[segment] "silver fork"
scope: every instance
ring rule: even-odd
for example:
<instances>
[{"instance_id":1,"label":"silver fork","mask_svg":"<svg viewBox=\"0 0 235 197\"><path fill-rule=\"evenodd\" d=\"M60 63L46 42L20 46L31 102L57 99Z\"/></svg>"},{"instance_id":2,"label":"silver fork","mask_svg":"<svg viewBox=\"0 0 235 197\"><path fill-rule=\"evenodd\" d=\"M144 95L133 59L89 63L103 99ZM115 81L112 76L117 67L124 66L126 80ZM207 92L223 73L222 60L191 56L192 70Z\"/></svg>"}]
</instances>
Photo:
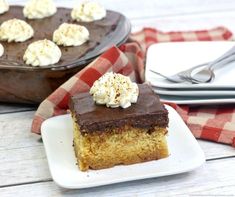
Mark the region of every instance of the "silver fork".
<instances>
[{"instance_id":1,"label":"silver fork","mask_svg":"<svg viewBox=\"0 0 235 197\"><path fill-rule=\"evenodd\" d=\"M190 80L189 73L191 73L194 69L202 67L207 65L209 63L203 63L205 64L201 64L188 69L177 73L173 75L169 76L164 75L158 72L151 69L148 71L152 71L151 72L156 74L166 79L171 82L176 83L189 82L191 83L192 81Z\"/></svg>"},{"instance_id":2,"label":"silver fork","mask_svg":"<svg viewBox=\"0 0 235 197\"><path fill-rule=\"evenodd\" d=\"M235 61L235 47L234 47L215 60L211 62L198 65L180 72L175 74L171 76L167 76L155 71L151 70L150 71L166 79L171 82L176 83L188 82L193 83L205 83L209 82L213 80L215 76L214 72L215 68L220 68L234 61ZM202 69L201 69L193 75L192 76L193 71L201 67L206 67Z\"/></svg>"},{"instance_id":3,"label":"silver fork","mask_svg":"<svg viewBox=\"0 0 235 197\"><path fill-rule=\"evenodd\" d=\"M198 83L204 83L211 82L215 77L214 71L215 69L219 69L226 65L227 65L232 62L235 61L235 47L232 47L232 48L219 57L213 61L209 63L208 64L207 66L202 69L201 69L198 71L197 69L196 72L191 71L191 73L188 73L188 77L190 77L190 78Z\"/></svg>"},{"instance_id":4,"label":"silver fork","mask_svg":"<svg viewBox=\"0 0 235 197\"><path fill-rule=\"evenodd\" d=\"M229 64L235 61L235 53L231 55L230 56L220 60L220 61L213 63L208 63L204 68L200 70L195 73L192 72L196 69L196 68L190 71L191 70L184 72L186 73L181 73L181 77L185 79L186 81L190 81L193 83L206 83L210 82L214 80L215 76L214 70L216 69L220 69L220 68Z\"/></svg>"}]
</instances>

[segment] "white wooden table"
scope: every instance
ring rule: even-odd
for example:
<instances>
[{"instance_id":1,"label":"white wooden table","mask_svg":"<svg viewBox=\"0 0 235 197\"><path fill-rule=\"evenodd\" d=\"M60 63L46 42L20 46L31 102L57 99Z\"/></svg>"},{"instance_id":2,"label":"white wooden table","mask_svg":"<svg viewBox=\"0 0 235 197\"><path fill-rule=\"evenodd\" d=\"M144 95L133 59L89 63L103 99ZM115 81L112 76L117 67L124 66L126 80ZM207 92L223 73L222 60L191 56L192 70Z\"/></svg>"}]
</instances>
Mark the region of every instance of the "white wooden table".
<instances>
[{"instance_id":1,"label":"white wooden table","mask_svg":"<svg viewBox=\"0 0 235 197\"><path fill-rule=\"evenodd\" d=\"M61 188L54 183L50 175L43 145L39 137L30 133L30 128L33 116L36 108L28 106L7 104L0 103L0 197L11 196L106 196L210 196L235 196L235 149L229 146L198 140L198 142L204 151L206 156L206 163L201 167L191 172L170 176L129 182L94 188L79 190L70 190ZM101 2L108 8L122 12L130 19L133 25L133 31L137 30L144 26L149 26L156 27L163 31L174 30L184 30L208 28L220 25L224 25L230 29L235 33L235 2L232 0L194 0L190 1L184 0L171 0L159 1L143 0L126 2L126 0L113 1L103 0ZM65 5L71 1L58 2ZM20 1L9 1L16 3L22 2Z\"/></svg>"}]
</instances>

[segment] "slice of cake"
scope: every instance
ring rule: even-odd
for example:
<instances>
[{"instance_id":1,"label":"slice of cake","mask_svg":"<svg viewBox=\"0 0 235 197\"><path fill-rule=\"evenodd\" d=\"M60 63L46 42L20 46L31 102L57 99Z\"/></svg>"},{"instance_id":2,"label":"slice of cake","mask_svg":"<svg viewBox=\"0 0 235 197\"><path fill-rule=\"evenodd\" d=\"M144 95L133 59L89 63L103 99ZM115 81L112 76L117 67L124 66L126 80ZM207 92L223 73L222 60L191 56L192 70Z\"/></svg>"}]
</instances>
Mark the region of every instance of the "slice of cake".
<instances>
[{"instance_id":1,"label":"slice of cake","mask_svg":"<svg viewBox=\"0 0 235 197\"><path fill-rule=\"evenodd\" d=\"M168 156L168 150L166 138L168 122L168 112L160 102L158 97L147 84L138 85L131 83L130 79L119 74L108 73L95 82L89 93L84 93L78 94L72 97L69 104L74 124L74 148L80 170L85 171L89 169L99 169L111 167L120 164L130 164L160 159Z\"/></svg>"}]
</instances>

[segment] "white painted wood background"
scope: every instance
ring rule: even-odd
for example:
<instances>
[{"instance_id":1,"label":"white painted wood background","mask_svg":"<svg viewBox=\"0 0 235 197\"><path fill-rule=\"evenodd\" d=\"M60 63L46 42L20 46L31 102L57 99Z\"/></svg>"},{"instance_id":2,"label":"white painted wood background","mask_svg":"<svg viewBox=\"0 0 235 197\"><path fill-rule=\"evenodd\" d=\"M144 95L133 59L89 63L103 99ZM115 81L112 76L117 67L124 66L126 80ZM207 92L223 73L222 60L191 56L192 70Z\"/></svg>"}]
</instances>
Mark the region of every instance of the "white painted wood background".
<instances>
[{"instance_id":1,"label":"white painted wood background","mask_svg":"<svg viewBox=\"0 0 235 197\"><path fill-rule=\"evenodd\" d=\"M177 196L235 196L235 149L229 146L198 140L199 144L205 152L207 161L205 165L192 172L166 177L116 184L108 186L79 190L69 190L60 188L52 181L47 162L43 145L39 137L30 133L30 128L35 109L34 107L19 105L6 104L0 103L0 197L11 196L71 196ZM178 30L188 30L208 28L224 25L235 33L235 1L233 0L165 0L138 0L134 1L120 0L99 0L106 8L118 11L124 14L131 20L134 32L146 26L155 27L163 31ZM60 1L56 0L57 4L63 6L71 5L75 1ZM12 4L19 4L23 1L8 1Z\"/></svg>"}]
</instances>

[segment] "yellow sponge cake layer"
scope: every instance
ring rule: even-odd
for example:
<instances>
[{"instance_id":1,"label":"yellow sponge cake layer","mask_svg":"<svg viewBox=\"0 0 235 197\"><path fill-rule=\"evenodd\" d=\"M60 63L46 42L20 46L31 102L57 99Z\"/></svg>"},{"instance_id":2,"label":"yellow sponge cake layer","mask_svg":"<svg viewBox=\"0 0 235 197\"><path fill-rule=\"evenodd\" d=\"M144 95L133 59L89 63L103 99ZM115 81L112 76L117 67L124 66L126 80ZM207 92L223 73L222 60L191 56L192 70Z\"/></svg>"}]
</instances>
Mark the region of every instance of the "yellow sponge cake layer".
<instances>
[{"instance_id":1,"label":"yellow sponge cake layer","mask_svg":"<svg viewBox=\"0 0 235 197\"><path fill-rule=\"evenodd\" d=\"M99 169L111 167L118 164L130 164L159 159L164 158L168 156L168 151L166 139L165 135L167 132L166 128L154 127L150 132L146 129L137 128L126 126L101 133L97 132L88 133L84 135L81 134L79 127L74 120L74 147L80 170L85 171L89 169Z\"/></svg>"}]
</instances>

